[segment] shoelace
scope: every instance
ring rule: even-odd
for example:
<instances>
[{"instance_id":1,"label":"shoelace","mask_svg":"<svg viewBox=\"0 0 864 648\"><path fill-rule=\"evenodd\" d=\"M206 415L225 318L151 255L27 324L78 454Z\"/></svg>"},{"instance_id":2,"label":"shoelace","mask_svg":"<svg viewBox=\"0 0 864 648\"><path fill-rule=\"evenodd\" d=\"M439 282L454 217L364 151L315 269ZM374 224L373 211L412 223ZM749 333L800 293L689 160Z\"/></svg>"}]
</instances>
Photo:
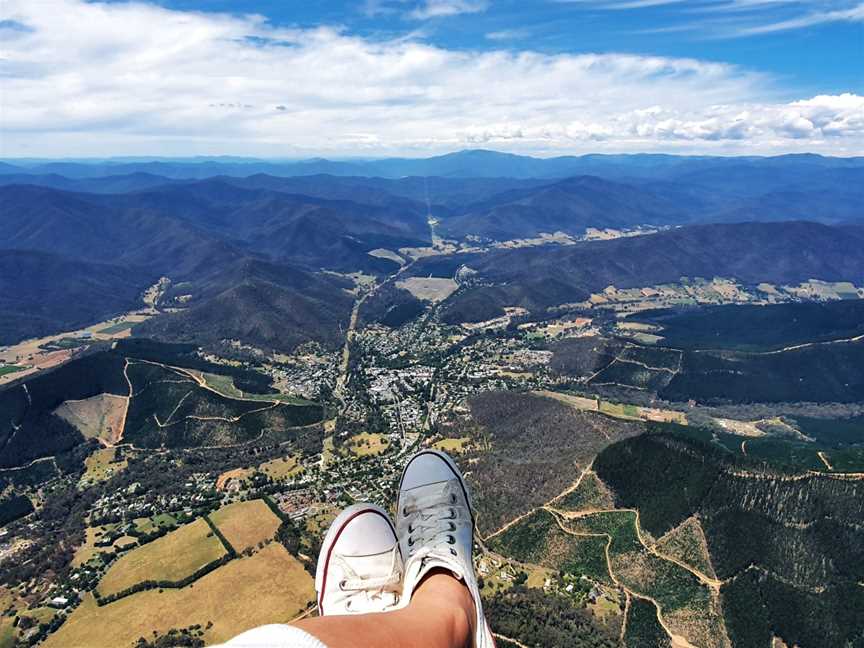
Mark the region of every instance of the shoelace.
<instances>
[{"instance_id":1,"label":"shoelace","mask_svg":"<svg viewBox=\"0 0 864 648\"><path fill-rule=\"evenodd\" d=\"M402 572L398 565L399 548L396 544L391 551L391 566L388 574L379 577L371 578L359 576L344 557L337 555L333 557L340 565L346 575L339 583L339 588L347 594L346 609L350 609L355 598L360 595L364 596L368 604L377 603L386 598L390 598L390 604L395 604L399 597L399 589L402 579ZM380 604L374 607L380 608Z\"/></svg>"},{"instance_id":2,"label":"shoelace","mask_svg":"<svg viewBox=\"0 0 864 648\"><path fill-rule=\"evenodd\" d=\"M457 480L450 480L439 491L420 495L412 495L410 491L404 495L405 499L402 503L402 513L408 520L408 550L409 556L421 547L439 548L446 547L453 556L458 555L453 546L456 542L455 533L460 525L465 523L466 518L464 505L460 503L457 488L462 488Z\"/></svg>"}]
</instances>

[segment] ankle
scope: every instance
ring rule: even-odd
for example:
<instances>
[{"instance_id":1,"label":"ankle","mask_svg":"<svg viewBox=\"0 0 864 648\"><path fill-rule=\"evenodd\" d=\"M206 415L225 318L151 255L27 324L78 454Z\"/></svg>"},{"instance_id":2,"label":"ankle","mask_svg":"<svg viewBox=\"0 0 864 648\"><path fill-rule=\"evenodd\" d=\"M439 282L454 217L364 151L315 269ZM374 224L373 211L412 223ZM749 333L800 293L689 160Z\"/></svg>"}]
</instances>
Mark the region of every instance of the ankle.
<instances>
[{"instance_id":1,"label":"ankle","mask_svg":"<svg viewBox=\"0 0 864 648\"><path fill-rule=\"evenodd\" d=\"M409 606L428 613L430 609L436 609L447 621L453 641L452 645L469 647L473 645L472 639L475 633L477 616L473 598L467 586L450 572L444 569L434 569L427 574L415 589Z\"/></svg>"}]
</instances>

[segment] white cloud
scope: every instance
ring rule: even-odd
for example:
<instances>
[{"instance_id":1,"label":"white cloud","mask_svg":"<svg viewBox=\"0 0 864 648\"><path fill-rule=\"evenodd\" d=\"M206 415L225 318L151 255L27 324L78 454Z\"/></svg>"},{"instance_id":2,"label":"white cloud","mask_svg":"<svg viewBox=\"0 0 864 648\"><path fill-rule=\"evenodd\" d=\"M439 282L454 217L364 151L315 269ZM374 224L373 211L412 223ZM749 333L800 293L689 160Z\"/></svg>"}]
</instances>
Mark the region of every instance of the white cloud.
<instances>
[{"instance_id":1,"label":"white cloud","mask_svg":"<svg viewBox=\"0 0 864 648\"><path fill-rule=\"evenodd\" d=\"M332 29L281 29L259 16L235 16L173 11L143 3L88 3L77 0L5 0L0 6L0 20L16 21L15 38L3 38L0 62L3 81L0 156L140 154L186 155L228 153L272 156L426 154L486 143L497 148L536 153L654 150L752 153L793 150L859 154L864 148L864 98L852 94L777 101L768 78L727 65L696 60L616 54L557 55L503 51L479 52L452 51L409 40L373 42Z\"/></svg>"},{"instance_id":2,"label":"white cloud","mask_svg":"<svg viewBox=\"0 0 864 648\"><path fill-rule=\"evenodd\" d=\"M488 0L426 0L424 4L416 8L410 12L409 16L416 19L425 19L451 16L468 13L476 13L485 11L488 7Z\"/></svg>"}]
</instances>

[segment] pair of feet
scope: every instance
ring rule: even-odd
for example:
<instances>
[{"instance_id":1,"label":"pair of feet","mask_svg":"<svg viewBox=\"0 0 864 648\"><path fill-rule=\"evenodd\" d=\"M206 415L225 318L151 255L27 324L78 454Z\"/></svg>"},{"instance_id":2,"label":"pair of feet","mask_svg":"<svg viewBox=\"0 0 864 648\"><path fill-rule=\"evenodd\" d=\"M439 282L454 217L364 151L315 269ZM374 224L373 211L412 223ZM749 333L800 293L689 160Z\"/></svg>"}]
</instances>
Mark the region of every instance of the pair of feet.
<instances>
[{"instance_id":1,"label":"pair of feet","mask_svg":"<svg viewBox=\"0 0 864 648\"><path fill-rule=\"evenodd\" d=\"M316 588L318 595L318 608L320 616L363 614L394 611L407 606L414 591L427 575L443 571L462 581L472 596L476 615L474 643L475 648L492 648L494 643L483 614L477 580L473 567L472 554L474 519L465 483L455 463L443 452L424 450L415 455L405 467L398 491L395 526L384 509L370 504L356 504L344 510L331 525L323 542L316 572Z\"/></svg>"}]
</instances>

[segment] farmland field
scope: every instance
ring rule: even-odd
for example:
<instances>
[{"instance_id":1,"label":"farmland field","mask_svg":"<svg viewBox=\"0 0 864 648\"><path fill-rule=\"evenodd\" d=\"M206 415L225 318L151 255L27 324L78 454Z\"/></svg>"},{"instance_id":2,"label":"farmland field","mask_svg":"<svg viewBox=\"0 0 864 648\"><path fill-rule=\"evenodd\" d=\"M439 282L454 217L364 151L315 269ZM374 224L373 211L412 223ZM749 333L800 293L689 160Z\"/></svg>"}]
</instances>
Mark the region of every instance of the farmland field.
<instances>
[{"instance_id":1,"label":"farmland field","mask_svg":"<svg viewBox=\"0 0 864 648\"><path fill-rule=\"evenodd\" d=\"M263 500L258 499L230 504L209 515L209 517L235 550L241 552L273 537L281 522Z\"/></svg>"},{"instance_id":2,"label":"farmland field","mask_svg":"<svg viewBox=\"0 0 864 648\"><path fill-rule=\"evenodd\" d=\"M154 630L163 633L170 629L199 624L203 627L212 622L204 637L208 644L223 642L247 629L269 623L284 623L296 618L315 598L313 579L298 561L279 544L273 543L251 557L236 559L181 589L147 590L99 607L92 596L88 594L62 627L45 642L45 648L114 648L132 646L139 637L151 637Z\"/></svg>"},{"instance_id":3,"label":"farmland field","mask_svg":"<svg viewBox=\"0 0 864 648\"><path fill-rule=\"evenodd\" d=\"M204 519L198 519L119 558L110 568L99 584L98 591L102 597L120 592L138 583L146 581L178 581L192 574L200 568L222 557L225 553L225 549L221 542L214 534Z\"/></svg>"}]
</instances>

